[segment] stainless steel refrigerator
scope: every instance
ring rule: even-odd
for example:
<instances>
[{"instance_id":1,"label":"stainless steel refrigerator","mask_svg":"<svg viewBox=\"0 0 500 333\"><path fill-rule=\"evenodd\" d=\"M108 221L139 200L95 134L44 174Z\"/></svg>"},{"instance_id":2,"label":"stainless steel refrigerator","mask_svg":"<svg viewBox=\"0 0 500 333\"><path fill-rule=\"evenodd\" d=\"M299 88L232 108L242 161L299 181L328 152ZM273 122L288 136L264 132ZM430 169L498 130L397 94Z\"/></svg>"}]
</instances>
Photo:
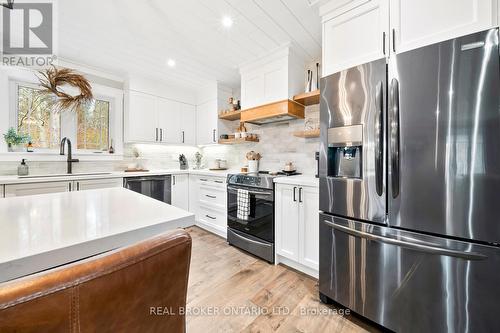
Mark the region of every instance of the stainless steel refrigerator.
<instances>
[{"instance_id":1,"label":"stainless steel refrigerator","mask_svg":"<svg viewBox=\"0 0 500 333\"><path fill-rule=\"evenodd\" d=\"M320 298L325 302L334 301L385 327L398 332L481 332L499 330L500 324L500 107L499 29L492 29L404 53L343 71L321 80L320 219L320 267L319 282Z\"/></svg>"}]
</instances>

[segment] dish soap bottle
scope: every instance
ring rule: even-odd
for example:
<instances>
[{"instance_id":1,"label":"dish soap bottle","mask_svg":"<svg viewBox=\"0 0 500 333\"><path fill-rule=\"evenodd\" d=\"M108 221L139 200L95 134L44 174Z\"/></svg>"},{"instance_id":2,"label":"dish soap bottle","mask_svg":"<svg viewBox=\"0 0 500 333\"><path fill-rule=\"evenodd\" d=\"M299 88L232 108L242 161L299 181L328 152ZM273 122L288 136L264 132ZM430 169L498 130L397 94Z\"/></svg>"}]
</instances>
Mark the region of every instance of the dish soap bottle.
<instances>
[{"instance_id":1,"label":"dish soap bottle","mask_svg":"<svg viewBox=\"0 0 500 333\"><path fill-rule=\"evenodd\" d=\"M29 168L27 164L25 159L22 159L22 161L20 165L18 167L18 176L27 176L29 173Z\"/></svg>"}]
</instances>

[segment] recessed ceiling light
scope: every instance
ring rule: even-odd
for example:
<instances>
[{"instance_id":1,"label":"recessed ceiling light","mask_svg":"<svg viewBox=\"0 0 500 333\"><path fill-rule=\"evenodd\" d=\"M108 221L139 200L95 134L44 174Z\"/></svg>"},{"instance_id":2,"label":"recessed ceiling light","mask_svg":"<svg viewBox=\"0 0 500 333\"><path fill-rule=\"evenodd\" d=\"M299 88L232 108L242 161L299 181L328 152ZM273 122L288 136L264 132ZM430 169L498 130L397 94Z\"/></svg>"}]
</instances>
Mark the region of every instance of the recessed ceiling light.
<instances>
[{"instance_id":1,"label":"recessed ceiling light","mask_svg":"<svg viewBox=\"0 0 500 333\"><path fill-rule=\"evenodd\" d=\"M222 25L227 28L231 27L233 24L233 20L232 18L228 16L224 16L222 20Z\"/></svg>"},{"instance_id":2,"label":"recessed ceiling light","mask_svg":"<svg viewBox=\"0 0 500 333\"><path fill-rule=\"evenodd\" d=\"M175 60L171 59L168 59L167 64L169 67L175 67L176 65L176 64Z\"/></svg>"}]
</instances>

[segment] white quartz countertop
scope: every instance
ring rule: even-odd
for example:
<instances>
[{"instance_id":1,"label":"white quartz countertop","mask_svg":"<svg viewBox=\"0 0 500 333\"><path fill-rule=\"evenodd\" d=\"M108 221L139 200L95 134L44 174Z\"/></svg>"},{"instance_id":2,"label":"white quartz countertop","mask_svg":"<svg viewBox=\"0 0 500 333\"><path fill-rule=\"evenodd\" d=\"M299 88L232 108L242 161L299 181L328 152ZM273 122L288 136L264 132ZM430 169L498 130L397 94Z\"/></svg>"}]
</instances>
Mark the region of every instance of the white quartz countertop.
<instances>
[{"instance_id":1,"label":"white quartz countertop","mask_svg":"<svg viewBox=\"0 0 500 333\"><path fill-rule=\"evenodd\" d=\"M167 170L153 170L145 172L124 172L124 171L85 173L76 173L70 176L62 174L46 177L46 175L40 175L32 174L29 178L19 177L15 175L0 176L0 185L14 184L50 182L91 179L121 178L130 177L135 177L177 174L188 174L221 177L227 177L228 174L233 173L238 173L238 170L230 170L212 171L207 169L195 170L165 169Z\"/></svg>"},{"instance_id":2,"label":"white quartz countertop","mask_svg":"<svg viewBox=\"0 0 500 333\"><path fill-rule=\"evenodd\" d=\"M194 225L194 214L123 188L81 191L0 199L0 223L2 230L0 234L0 282L23 276L132 244L172 229Z\"/></svg>"},{"instance_id":3,"label":"white quartz countertop","mask_svg":"<svg viewBox=\"0 0 500 333\"><path fill-rule=\"evenodd\" d=\"M282 177L278 177L274 179L274 182L278 184L296 185L300 186L304 186L319 187L319 179L313 176L303 175L298 175L296 176Z\"/></svg>"}]
</instances>

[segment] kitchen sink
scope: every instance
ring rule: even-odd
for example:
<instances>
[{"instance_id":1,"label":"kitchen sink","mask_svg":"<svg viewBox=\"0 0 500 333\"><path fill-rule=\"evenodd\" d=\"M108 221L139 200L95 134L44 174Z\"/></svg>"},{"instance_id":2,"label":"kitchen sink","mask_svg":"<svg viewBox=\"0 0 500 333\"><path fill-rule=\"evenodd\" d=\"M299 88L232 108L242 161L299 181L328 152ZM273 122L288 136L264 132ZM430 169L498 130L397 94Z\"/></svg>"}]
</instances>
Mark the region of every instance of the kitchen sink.
<instances>
[{"instance_id":1,"label":"kitchen sink","mask_svg":"<svg viewBox=\"0 0 500 333\"><path fill-rule=\"evenodd\" d=\"M63 174L39 175L18 176L19 179L34 178L46 178L65 177L69 177L88 176L109 175L112 173L108 172L98 172L96 173L83 173Z\"/></svg>"}]
</instances>

